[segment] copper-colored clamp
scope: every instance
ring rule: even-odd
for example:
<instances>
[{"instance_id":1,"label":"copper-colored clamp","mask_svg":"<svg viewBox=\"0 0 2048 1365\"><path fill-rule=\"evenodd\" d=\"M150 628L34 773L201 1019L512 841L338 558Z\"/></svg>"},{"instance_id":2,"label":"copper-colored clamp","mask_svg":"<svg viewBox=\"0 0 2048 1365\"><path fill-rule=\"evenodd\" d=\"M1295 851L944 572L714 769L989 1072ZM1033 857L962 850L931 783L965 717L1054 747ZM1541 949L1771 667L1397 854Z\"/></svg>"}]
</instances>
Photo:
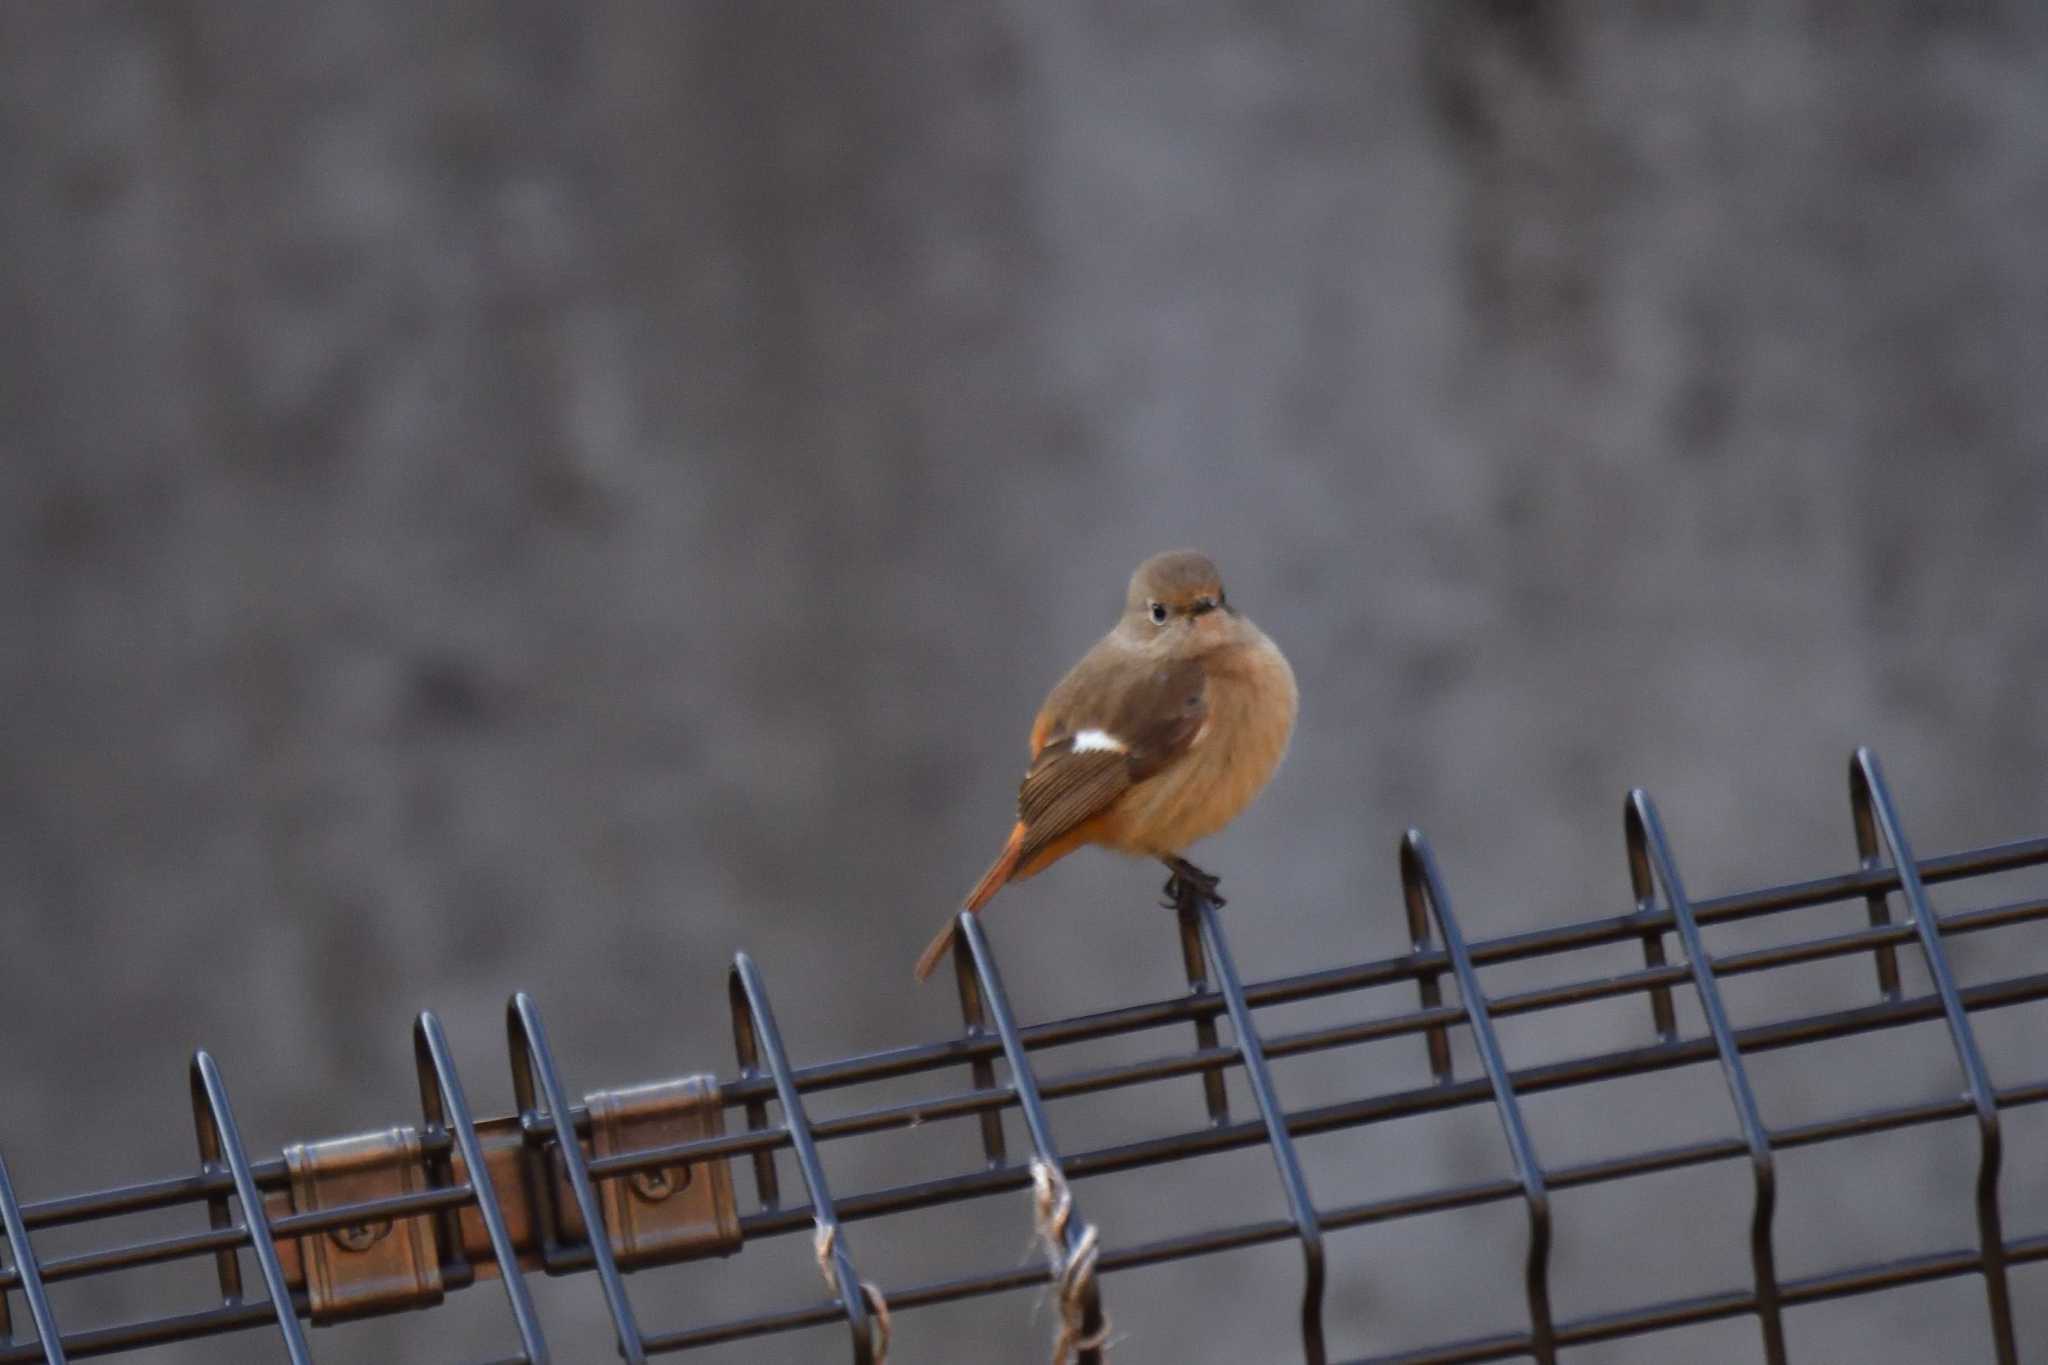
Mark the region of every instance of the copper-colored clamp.
<instances>
[{"instance_id":1,"label":"copper-colored clamp","mask_svg":"<svg viewBox=\"0 0 2048 1365\"><path fill-rule=\"evenodd\" d=\"M613 1254L623 1268L734 1252L741 1246L741 1236L728 1161L717 1160L655 1167L598 1182L597 1188ZM586 1098L590 1129L589 1152L593 1160L656 1149L724 1134L723 1107L715 1077L700 1075L589 1094ZM580 1240L585 1233L574 1201L554 1201L562 1223L562 1241Z\"/></svg>"},{"instance_id":2,"label":"copper-colored clamp","mask_svg":"<svg viewBox=\"0 0 2048 1365\"><path fill-rule=\"evenodd\" d=\"M432 1218L416 1216L349 1224L300 1236L297 1241L314 1322L321 1323L438 1302L444 1290ZM290 1174L292 1208L306 1214L428 1189L418 1130L406 1127L287 1147L283 1154Z\"/></svg>"},{"instance_id":3,"label":"copper-colored clamp","mask_svg":"<svg viewBox=\"0 0 2048 1365\"><path fill-rule=\"evenodd\" d=\"M499 1273L481 1214L472 1203L456 1210L366 1220L276 1239L285 1279L308 1294L314 1321L320 1323L433 1304L446 1292ZM594 1182L613 1257L624 1269L732 1253L743 1241L727 1157L633 1170ZM285 1148L290 1191L273 1191L264 1202L272 1220L427 1192L469 1178L460 1155L450 1155L438 1176L424 1153L419 1129L402 1127ZM567 1266L555 1259L587 1242L586 1229L552 1134L541 1144L513 1115L479 1122L475 1130L513 1247L523 1268L558 1273ZM699 1075L588 1095L585 1150L589 1162L631 1155L724 1135L723 1106L716 1078ZM545 1172L538 1191L521 1175Z\"/></svg>"}]
</instances>

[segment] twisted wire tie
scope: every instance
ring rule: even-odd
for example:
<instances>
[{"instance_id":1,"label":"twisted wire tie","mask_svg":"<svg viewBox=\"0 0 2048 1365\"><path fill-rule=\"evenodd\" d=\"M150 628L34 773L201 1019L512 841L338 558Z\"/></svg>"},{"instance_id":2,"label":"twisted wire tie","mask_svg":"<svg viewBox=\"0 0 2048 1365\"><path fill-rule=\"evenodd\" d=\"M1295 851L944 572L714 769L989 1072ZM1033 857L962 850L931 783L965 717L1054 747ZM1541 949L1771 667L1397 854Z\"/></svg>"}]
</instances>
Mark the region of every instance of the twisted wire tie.
<instances>
[{"instance_id":1,"label":"twisted wire tie","mask_svg":"<svg viewBox=\"0 0 2048 1365\"><path fill-rule=\"evenodd\" d=\"M858 1285L872 1315L871 1336L874 1365L886 1365L892 1330L890 1314L886 1300L876 1284L861 1278ZM814 1249L819 1269L830 1294L836 1299L839 1295L839 1285L833 1264L838 1232L836 1225L828 1227L821 1222L817 1225L814 1237Z\"/></svg>"},{"instance_id":2,"label":"twisted wire tie","mask_svg":"<svg viewBox=\"0 0 2048 1365\"><path fill-rule=\"evenodd\" d=\"M1111 1329L1105 1313L1101 1325L1093 1334L1085 1332L1086 1298L1094 1279L1099 1250L1099 1234L1094 1224L1083 1222L1070 1254L1066 1247L1066 1233L1073 1214L1073 1199L1065 1178L1049 1163L1035 1157L1029 1166L1034 1185L1036 1227L1047 1256L1058 1301L1061 1328L1054 1342L1052 1365L1065 1365L1083 1351L1098 1350L1106 1344Z\"/></svg>"}]
</instances>

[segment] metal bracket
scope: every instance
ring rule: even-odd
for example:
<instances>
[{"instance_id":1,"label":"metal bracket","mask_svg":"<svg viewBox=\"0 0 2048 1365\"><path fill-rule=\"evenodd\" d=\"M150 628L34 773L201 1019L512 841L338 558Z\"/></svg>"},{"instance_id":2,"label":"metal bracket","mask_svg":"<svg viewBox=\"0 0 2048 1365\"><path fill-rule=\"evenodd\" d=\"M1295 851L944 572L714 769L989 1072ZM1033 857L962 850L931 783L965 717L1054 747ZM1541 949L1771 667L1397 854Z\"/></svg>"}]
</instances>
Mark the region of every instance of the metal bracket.
<instances>
[{"instance_id":1,"label":"metal bracket","mask_svg":"<svg viewBox=\"0 0 2048 1365\"><path fill-rule=\"evenodd\" d=\"M716 1160L638 1170L597 1184L613 1257L624 1268L734 1252L742 1241L728 1161ZM593 1160L651 1150L724 1134L723 1107L716 1078L707 1074L588 1094L589 1148ZM564 1241L580 1240L586 1233L573 1201L553 1200Z\"/></svg>"},{"instance_id":2,"label":"metal bracket","mask_svg":"<svg viewBox=\"0 0 2048 1365\"><path fill-rule=\"evenodd\" d=\"M322 1323L438 1302L444 1291L432 1219L425 1215L350 1224L302 1235L297 1239L313 1320ZM285 1147L284 1156L290 1177L292 1208L305 1214L428 1189L418 1130L407 1127Z\"/></svg>"},{"instance_id":3,"label":"metal bracket","mask_svg":"<svg viewBox=\"0 0 2048 1365\"><path fill-rule=\"evenodd\" d=\"M445 1214L426 1212L276 1239L286 1282L306 1290L315 1322L322 1323L436 1303L445 1292L500 1273L483 1219L474 1205ZM594 1181L614 1260L631 1268L734 1253L743 1243L728 1157L629 1171ZM473 1125L512 1245L523 1269L558 1274L575 1269L573 1253L587 1243L586 1229L552 1134L539 1149L514 1114ZM446 1180L467 1181L467 1164L455 1153L442 1177L434 1178L417 1129L404 1127L285 1148L290 1189L272 1191L264 1202L269 1219L333 1209L435 1190ZM571 1122L592 1163L625 1157L724 1134L723 1103L716 1078L706 1074L591 1094ZM546 1176L529 1185L524 1171Z\"/></svg>"}]
</instances>

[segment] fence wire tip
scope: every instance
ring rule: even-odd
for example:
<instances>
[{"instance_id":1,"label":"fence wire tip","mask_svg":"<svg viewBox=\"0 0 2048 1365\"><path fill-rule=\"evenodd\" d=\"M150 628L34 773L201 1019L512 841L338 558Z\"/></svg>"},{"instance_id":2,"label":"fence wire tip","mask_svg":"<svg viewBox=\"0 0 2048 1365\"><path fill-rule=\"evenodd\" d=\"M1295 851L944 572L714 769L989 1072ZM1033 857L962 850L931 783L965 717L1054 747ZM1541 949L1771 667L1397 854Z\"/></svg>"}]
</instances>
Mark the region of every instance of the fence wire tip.
<instances>
[{"instance_id":1,"label":"fence wire tip","mask_svg":"<svg viewBox=\"0 0 2048 1365\"><path fill-rule=\"evenodd\" d=\"M892 1332L890 1313L885 1297L873 1282L862 1279L857 1282L872 1316L871 1334L873 1365L886 1365ZM834 1270L834 1256L838 1233L837 1225L828 1226L821 1222L816 1225L814 1236L814 1249L819 1270L830 1294L836 1299L840 1293L839 1282Z\"/></svg>"},{"instance_id":2,"label":"fence wire tip","mask_svg":"<svg viewBox=\"0 0 2048 1365\"><path fill-rule=\"evenodd\" d=\"M1083 1223L1070 1253L1065 1240L1073 1209L1072 1194L1063 1175L1052 1165L1036 1157L1029 1165L1034 1184L1036 1229L1048 1259L1058 1300L1060 1329L1054 1343L1052 1365L1065 1365L1083 1352L1103 1349L1111 1335L1108 1314L1102 1313L1102 1325L1092 1335L1084 1332L1087 1292L1094 1279L1099 1251L1099 1234L1093 1223Z\"/></svg>"}]
</instances>

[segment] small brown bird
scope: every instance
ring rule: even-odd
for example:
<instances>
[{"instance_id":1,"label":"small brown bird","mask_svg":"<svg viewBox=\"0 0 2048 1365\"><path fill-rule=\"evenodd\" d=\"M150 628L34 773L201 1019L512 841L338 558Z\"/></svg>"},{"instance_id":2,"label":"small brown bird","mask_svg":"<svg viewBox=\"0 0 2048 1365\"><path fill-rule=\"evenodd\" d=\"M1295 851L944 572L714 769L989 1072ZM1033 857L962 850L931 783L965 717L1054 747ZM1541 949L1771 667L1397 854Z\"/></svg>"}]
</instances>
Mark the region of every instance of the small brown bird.
<instances>
[{"instance_id":1,"label":"small brown bird","mask_svg":"<svg viewBox=\"0 0 2048 1365\"><path fill-rule=\"evenodd\" d=\"M1267 784L1285 754L1297 712L1297 686L1285 656L1259 628L1229 605L1214 563L1194 550L1158 554L1135 570L1121 620L1054 688L1037 715L1030 737L1031 765L1019 791L1018 818L1003 850L963 903L977 912L1008 882L1028 877L1086 843L1162 861L1173 872L1168 894L1182 878L1212 893L1218 880L1184 860L1182 850L1231 822ZM919 981L928 977L958 931L950 920L915 964Z\"/></svg>"}]
</instances>

